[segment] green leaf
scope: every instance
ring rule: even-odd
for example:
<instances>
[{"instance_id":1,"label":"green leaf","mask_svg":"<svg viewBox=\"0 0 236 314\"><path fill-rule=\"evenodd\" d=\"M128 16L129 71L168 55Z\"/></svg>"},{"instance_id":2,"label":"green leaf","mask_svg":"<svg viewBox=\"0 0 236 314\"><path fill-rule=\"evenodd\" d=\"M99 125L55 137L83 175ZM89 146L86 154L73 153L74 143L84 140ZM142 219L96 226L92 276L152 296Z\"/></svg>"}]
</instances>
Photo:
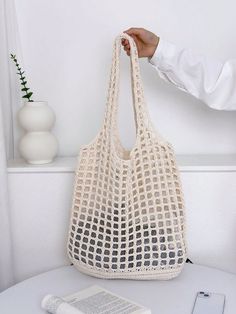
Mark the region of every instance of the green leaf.
<instances>
[{"instance_id":1,"label":"green leaf","mask_svg":"<svg viewBox=\"0 0 236 314\"><path fill-rule=\"evenodd\" d=\"M25 87L20 90L23 91L27 92L29 89L30 88Z\"/></svg>"},{"instance_id":2,"label":"green leaf","mask_svg":"<svg viewBox=\"0 0 236 314\"><path fill-rule=\"evenodd\" d=\"M27 81L24 81L20 84L24 86L27 84Z\"/></svg>"},{"instance_id":3,"label":"green leaf","mask_svg":"<svg viewBox=\"0 0 236 314\"><path fill-rule=\"evenodd\" d=\"M28 98L30 98L33 94L33 92L30 92L27 94Z\"/></svg>"},{"instance_id":4,"label":"green leaf","mask_svg":"<svg viewBox=\"0 0 236 314\"><path fill-rule=\"evenodd\" d=\"M25 77L21 77L20 80L24 81Z\"/></svg>"},{"instance_id":5,"label":"green leaf","mask_svg":"<svg viewBox=\"0 0 236 314\"><path fill-rule=\"evenodd\" d=\"M29 93L27 93L27 94L23 96L23 98L27 98L30 99L30 97L31 97L33 93L31 92Z\"/></svg>"}]
</instances>

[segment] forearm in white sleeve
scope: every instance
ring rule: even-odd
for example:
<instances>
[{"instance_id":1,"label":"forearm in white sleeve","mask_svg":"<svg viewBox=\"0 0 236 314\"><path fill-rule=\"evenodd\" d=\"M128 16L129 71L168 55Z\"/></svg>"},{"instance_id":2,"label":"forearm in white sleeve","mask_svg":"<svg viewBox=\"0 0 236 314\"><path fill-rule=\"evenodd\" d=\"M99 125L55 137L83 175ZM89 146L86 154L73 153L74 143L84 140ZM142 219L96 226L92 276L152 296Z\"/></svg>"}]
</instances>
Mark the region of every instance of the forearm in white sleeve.
<instances>
[{"instance_id":1,"label":"forearm in white sleeve","mask_svg":"<svg viewBox=\"0 0 236 314\"><path fill-rule=\"evenodd\" d=\"M209 107L220 110L236 110L236 60L229 60L224 63L218 61L193 52L191 49L179 48L173 44L160 38L158 46L153 56L149 60L149 61L157 71L160 77L173 84L180 89L192 95L206 103Z\"/></svg>"}]
</instances>

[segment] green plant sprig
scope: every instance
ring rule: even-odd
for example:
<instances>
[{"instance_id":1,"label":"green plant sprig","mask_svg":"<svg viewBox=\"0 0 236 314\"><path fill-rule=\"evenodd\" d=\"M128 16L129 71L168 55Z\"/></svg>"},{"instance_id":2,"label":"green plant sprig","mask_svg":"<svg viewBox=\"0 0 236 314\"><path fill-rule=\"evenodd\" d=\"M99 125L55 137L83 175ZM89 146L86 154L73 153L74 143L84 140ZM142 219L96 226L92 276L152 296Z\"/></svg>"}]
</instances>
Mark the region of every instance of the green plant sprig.
<instances>
[{"instance_id":1,"label":"green plant sprig","mask_svg":"<svg viewBox=\"0 0 236 314\"><path fill-rule=\"evenodd\" d=\"M31 98L33 94L27 86L26 87L27 81L25 80L25 76L22 75L26 72L22 71L20 70L22 70L16 58L16 55L10 54L11 58L14 62L18 71L17 73L20 77L21 85L24 87L20 90L26 94L21 97L24 98L28 99L29 102L33 102L33 100Z\"/></svg>"}]
</instances>

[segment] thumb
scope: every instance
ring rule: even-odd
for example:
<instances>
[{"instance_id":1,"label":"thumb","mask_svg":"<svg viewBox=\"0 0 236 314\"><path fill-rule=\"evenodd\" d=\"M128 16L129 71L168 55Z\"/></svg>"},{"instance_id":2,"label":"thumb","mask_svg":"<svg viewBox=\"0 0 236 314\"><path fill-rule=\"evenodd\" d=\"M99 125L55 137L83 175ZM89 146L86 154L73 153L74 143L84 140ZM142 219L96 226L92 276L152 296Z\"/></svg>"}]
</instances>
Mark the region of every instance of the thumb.
<instances>
[{"instance_id":1,"label":"thumb","mask_svg":"<svg viewBox=\"0 0 236 314\"><path fill-rule=\"evenodd\" d=\"M133 35L138 36L142 35L142 29L140 28L131 28L123 32L126 33L132 37Z\"/></svg>"}]
</instances>

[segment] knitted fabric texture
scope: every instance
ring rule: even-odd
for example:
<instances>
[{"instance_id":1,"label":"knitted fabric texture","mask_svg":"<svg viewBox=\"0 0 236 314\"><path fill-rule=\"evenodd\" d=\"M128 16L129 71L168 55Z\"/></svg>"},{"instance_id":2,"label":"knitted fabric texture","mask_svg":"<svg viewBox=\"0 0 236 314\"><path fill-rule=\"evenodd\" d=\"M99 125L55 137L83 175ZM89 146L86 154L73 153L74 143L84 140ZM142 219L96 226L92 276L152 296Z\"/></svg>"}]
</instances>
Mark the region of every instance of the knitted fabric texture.
<instances>
[{"instance_id":1,"label":"knitted fabric texture","mask_svg":"<svg viewBox=\"0 0 236 314\"><path fill-rule=\"evenodd\" d=\"M144 99L140 73L137 48L133 39L126 34L121 34L115 39L109 88L104 121L101 130L91 143L80 148L75 176L71 216L67 246L69 258L80 271L100 278L145 279L169 279L178 275L183 267L186 259L185 220L185 208L179 172L177 166L173 149L170 143L164 140L155 130L149 117ZM128 151L123 148L118 136L117 117L121 41L124 38L128 39L131 47L131 72L133 99L136 125L136 142L132 150Z\"/></svg>"}]
</instances>

